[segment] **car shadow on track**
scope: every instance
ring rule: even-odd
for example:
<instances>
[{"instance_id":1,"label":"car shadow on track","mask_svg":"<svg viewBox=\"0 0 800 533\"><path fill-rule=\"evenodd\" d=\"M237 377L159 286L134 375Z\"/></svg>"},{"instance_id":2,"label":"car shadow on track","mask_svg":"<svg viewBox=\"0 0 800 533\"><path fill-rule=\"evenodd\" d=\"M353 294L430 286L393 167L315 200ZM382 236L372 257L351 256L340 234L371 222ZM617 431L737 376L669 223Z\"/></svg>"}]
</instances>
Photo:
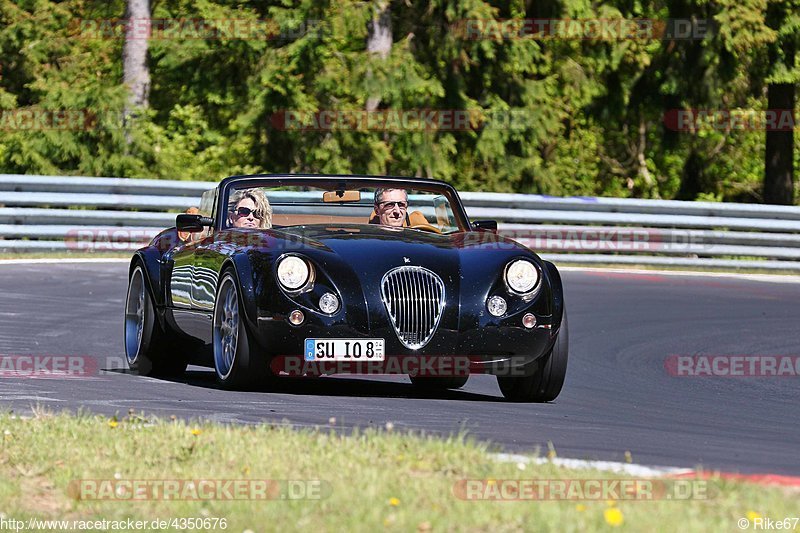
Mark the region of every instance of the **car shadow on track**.
<instances>
[{"instance_id":1,"label":"car shadow on track","mask_svg":"<svg viewBox=\"0 0 800 533\"><path fill-rule=\"evenodd\" d=\"M430 391L418 388L410 383L361 378L337 376L333 377L327 376L316 378L281 377L266 385L249 388L245 392L301 395L308 396L327 396L423 399L495 402L504 402L503 397L458 390ZM213 370L201 370L189 369L180 376L153 378L165 381L184 384L195 387L224 390L216 381ZM108 369L107 372L130 373L129 371L117 369Z\"/></svg>"}]
</instances>

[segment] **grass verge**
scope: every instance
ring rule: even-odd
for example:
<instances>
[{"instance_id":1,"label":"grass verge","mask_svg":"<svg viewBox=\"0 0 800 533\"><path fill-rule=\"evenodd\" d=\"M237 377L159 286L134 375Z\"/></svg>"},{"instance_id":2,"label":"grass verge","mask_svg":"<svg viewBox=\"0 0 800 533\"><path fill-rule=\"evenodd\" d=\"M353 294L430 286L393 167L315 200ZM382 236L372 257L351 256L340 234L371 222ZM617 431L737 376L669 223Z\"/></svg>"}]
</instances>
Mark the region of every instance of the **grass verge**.
<instances>
[{"instance_id":1,"label":"grass verge","mask_svg":"<svg viewBox=\"0 0 800 533\"><path fill-rule=\"evenodd\" d=\"M544 465L501 463L489 458L487 446L462 437L444 439L394 432L389 428L344 434L320 429L292 429L282 425L235 426L151 420L131 415L116 421L96 416L40 413L27 419L7 413L0 416L0 521L43 519L114 521L190 518L225 519L227 532L298 530L311 531L574 531L597 530L671 531L737 531L737 521L749 515L775 519L796 515L798 495L787 490L716 480L704 499L641 501L574 501L470 501L457 496L454 488L465 479L482 480L485 487L499 486L500 480L574 480L627 479L622 475ZM285 480L271 484L268 499L202 499L198 500L128 499L124 489L131 480L183 480L181 494L192 496L193 490L186 490L186 480L248 480L252 488L257 480ZM202 530L224 530L206 523ZM105 491L102 487L115 486L114 491Z\"/></svg>"}]
</instances>

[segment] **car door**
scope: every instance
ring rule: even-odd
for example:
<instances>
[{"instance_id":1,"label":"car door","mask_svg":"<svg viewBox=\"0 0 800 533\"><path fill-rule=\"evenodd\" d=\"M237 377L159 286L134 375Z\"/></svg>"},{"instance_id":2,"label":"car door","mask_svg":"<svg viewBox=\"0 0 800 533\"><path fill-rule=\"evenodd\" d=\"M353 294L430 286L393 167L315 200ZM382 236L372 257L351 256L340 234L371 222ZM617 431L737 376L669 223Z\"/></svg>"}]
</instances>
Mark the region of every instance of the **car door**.
<instances>
[{"instance_id":1,"label":"car door","mask_svg":"<svg viewBox=\"0 0 800 533\"><path fill-rule=\"evenodd\" d=\"M214 226L206 230L202 235L198 235L199 241L192 259L192 309L202 314L207 321L207 326L210 333L212 317L215 301L218 277L219 263ZM204 193L201 200L200 213L204 216L214 218L216 212L217 188Z\"/></svg>"},{"instance_id":2,"label":"car door","mask_svg":"<svg viewBox=\"0 0 800 533\"><path fill-rule=\"evenodd\" d=\"M194 243L183 243L175 248L166 259L172 261L172 272L170 278L170 287L169 287L171 307L175 310L187 310L192 308L193 265L194 259Z\"/></svg>"},{"instance_id":3,"label":"car door","mask_svg":"<svg viewBox=\"0 0 800 533\"><path fill-rule=\"evenodd\" d=\"M209 245L213 244L213 227L202 232L190 234L188 239L174 250L172 257L173 267L170 279L170 293L174 320L180 329L188 335L206 344L211 342L211 331L212 317L216 287L216 276L210 276L204 260L207 255ZM217 189L204 192L200 203L199 214L213 218Z\"/></svg>"}]
</instances>

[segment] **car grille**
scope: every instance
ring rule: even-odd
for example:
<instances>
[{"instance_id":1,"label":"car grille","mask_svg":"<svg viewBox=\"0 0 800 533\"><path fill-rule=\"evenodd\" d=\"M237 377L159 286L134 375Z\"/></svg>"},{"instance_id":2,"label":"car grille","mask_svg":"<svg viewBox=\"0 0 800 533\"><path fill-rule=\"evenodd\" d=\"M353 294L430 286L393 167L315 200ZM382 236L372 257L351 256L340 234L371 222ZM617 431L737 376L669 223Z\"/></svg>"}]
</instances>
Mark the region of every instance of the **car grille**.
<instances>
[{"instance_id":1,"label":"car grille","mask_svg":"<svg viewBox=\"0 0 800 533\"><path fill-rule=\"evenodd\" d=\"M386 273L381 281L381 295L399 340L406 348L417 349L426 345L435 333L444 308L445 296L444 284L439 276L427 269L415 266L400 266Z\"/></svg>"}]
</instances>

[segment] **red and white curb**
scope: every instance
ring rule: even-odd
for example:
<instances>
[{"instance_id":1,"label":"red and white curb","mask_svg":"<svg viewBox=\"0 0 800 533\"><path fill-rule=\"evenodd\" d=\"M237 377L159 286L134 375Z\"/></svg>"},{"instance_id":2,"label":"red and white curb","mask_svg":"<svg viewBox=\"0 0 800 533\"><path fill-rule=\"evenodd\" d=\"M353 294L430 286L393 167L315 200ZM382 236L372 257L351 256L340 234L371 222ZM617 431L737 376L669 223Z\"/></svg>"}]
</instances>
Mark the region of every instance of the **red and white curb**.
<instances>
[{"instance_id":1,"label":"red and white curb","mask_svg":"<svg viewBox=\"0 0 800 533\"><path fill-rule=\"evenodd\" d=\"M560 467L579 470L584 469L589 469L641 477L661 477L671 475L681 475L693 473L694 469L671 467L647 466L630 463L626 463L607 461L597 461L562 458L557 457L550 459L542 457L535 457L518 454L497 453L489 455L498 462L515 463L519 466L528 464L541 465L551 464Z\"/></svg>"},{"instance_id":2,"label":"red and white curb","mask_svg":"<svg viewBox=\"0 0 800 533\"><path fill-rule=\"evenodd\" d=\"M724 472L709 470L698 471L694 469L688 468L657 466L648 466L630 463L584 460L555 457L551 459L540 457L535 457L518 454L497 453L490 454L490 458L502 463L516 463L521 470L528 464L541 465L551 464L559 467L580 470L594 470L628 475L634 477L650 478L661 477L681 479L718 479L751 483L762 485L768 485L788 487L800 487L800 477L771 474L744 474Z\"/></svg>"}]
</instances>

